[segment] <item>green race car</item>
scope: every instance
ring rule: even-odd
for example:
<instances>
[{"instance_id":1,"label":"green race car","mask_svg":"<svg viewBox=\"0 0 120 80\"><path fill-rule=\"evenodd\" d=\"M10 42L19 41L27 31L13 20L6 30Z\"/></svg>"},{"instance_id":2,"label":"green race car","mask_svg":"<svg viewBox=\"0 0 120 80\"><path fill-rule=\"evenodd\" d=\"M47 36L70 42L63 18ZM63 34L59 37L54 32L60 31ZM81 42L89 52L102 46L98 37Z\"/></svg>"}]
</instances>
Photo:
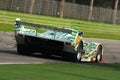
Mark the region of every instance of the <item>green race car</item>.
<instances>
[{"instance_id":1,"label":"green race car","mask_svg":"<svg viewBox=\"0 0 120 80\"><path fill-rule=\"evenodd\" d=\"M75 29L69 28L60 28L48 26L37 24L30 23L26 22L23 22L19 19L21 18L16 18L14 28L15 26L15 36L17 44L17 50L19 54L32 54L36 52L41 53L46 56L56 55L61 56L64 58L66 58L71 57L69 58L73 59L78 62L84 61L91 62L101 62L103 57L103 48L102 44L94 42L90 42L90 43L83 40L82 36L83 34L83 32L79 32Z\"/></svg>"}]
</instances>

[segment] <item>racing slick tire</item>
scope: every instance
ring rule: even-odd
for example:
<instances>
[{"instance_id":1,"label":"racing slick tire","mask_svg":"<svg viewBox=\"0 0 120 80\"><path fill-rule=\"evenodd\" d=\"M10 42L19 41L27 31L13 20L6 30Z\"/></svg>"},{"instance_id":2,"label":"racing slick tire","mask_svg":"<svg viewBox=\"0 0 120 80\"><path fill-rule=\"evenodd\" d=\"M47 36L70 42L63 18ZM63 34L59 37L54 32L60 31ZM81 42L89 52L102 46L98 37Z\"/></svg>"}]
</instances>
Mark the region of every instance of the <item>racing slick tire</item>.
<instances>
[{"instance_id":1,"label":"racing slick tire","mask_svg":"<svg viewBox=\"0 0 120 80\"><path fill-rule=\"evenodd\" d=\"M19 44L17 44L17 50L18 54L23 55L31 55L33 53L30 48L25 45Z\"/></svg>"},{"instance_id":2,"label":"racing slick tire","mask_svg":"<svg viewBox=\"0 0 120 80\"><path fill-rule=\"evenodd\" d=\"M77 62L81 62L82 53L83 47L83 42L81 41L78 47L78 50L75 56L75 61Z\"/></svg>"},{"instance_id":3,"label":"racing slick tire","mask_svg":"<svg viewBox=\"0 0 120 80\"><path fill-rule=\"evenodd\" d=\"M50 52L46 52L46 50L43 54L42 52L42 56L46 58L50 58L51 56Z\"/></svg>"},{"instance_id":4,"label":"racing slick tire","mask_svg":"<svg viewBox=\"0 0 120 80\"><path fill-rule=\"evenodd\" d=\"M102 59L102 47L103 46L99 45L97 51L96 59L96 63L100 63Z\"/></svg>"}]
</instances>

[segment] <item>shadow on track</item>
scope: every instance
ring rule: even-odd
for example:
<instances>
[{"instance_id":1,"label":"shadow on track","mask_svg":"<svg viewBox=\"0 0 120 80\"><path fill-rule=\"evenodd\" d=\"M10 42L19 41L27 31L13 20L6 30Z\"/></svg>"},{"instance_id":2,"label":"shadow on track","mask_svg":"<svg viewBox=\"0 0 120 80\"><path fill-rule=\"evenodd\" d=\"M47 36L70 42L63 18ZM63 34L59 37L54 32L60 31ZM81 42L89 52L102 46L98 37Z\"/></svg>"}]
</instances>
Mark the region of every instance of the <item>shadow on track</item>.
<instances>
[{"instance_id":1,"label":"shadow on track","mask_svg":"<svg viewBox=\"0 0 120 80\"><path fill-rule=\"evenodd\" d=\"M21 55L22 56L30 57L39 58L45 59L58 61L69 62L75 62L70 59L63 59L62 57L58 56L52 55L49 57L43 56L43 55L39 53L34 53L36 54L28 55ZM21 54L18 54L16 50L14 49L15 50L11 49L7 50L3 49L0 49L0 54L10 54L15 55L19 55ZM1 55L1 56L2 56L3 55Z\"/></svg>"}]
</instances>

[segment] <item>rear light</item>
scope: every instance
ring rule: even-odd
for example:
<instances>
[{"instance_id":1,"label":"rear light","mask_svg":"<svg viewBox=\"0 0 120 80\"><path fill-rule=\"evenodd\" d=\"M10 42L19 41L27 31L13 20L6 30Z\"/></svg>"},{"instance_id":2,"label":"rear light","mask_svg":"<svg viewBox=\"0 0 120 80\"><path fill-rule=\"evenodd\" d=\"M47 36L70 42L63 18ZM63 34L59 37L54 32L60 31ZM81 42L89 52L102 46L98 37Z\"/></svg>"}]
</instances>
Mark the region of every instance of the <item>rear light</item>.
<instances>
[{"instance_id":1,"label":"rear light","mask_svg":"<svg viewBox=\"0 0 120 80\"><path fill-rule=\"evenodd\" d=\"M68 46L72 44L68 42L64 43Z\"/></svg>"}]
</instances>

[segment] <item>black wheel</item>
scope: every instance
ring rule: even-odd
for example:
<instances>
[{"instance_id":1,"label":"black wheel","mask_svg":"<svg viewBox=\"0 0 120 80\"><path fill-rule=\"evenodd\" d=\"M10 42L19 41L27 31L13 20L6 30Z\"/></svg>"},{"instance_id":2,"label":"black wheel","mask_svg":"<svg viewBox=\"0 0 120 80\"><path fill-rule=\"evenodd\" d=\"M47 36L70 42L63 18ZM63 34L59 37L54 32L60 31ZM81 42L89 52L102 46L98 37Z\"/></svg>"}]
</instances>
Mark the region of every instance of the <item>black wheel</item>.
<instances>
[{"instance_id":1,"label":"black wheel","mask_svg":"<svg viewBox=\"0 0 120 80\"><path fill-rule=\"evenodd\" d=\"M33 53L30 48L26 46L21 44L17 44L17 50L18 54L25 55L31 55Z\"/></svg>"},{"instance_id":2,"label":"black wheel","mask_svg":"<svg viewBox=\"0 0 120 80\"><path fill-rule=\"evenodd\" d=\"M83 42L81 41L78 47L78 50L76 54L75 53L75 58L76 62L81 62L81 59L83 47Z\"/></svg>"},{"instance_id":3,"label":"black wheel","mask_svg":"<svg viewBox=\"0 0 120 80\"><path fill-rule=\"evenodd\" d=\"M42 53L42 56L46 58L50 58L51 56L51 54L49 53Z\"/></svg>"},{"instance_id":4,"label":"black wheel","mask_svg":"<svg viewBox=\"0 0 120 80\"><path fill-rule=\"evenodd\" d=\"M51 57L51 53L50 52L52 51L47 50L43 50L42 55L42 56L46 58L50 58Z\"/></svg>"},{"instance_id":5,"label":"black wheel","mask_svg":"<svg viewBox=\"0 0 120 80\"><path fill-rule=\"evenodd\" d=\"M96 63L100 63L102 59L102 47L103 46L99 45L97 51L96 59Z\"/></svg>"}]
</instances>

